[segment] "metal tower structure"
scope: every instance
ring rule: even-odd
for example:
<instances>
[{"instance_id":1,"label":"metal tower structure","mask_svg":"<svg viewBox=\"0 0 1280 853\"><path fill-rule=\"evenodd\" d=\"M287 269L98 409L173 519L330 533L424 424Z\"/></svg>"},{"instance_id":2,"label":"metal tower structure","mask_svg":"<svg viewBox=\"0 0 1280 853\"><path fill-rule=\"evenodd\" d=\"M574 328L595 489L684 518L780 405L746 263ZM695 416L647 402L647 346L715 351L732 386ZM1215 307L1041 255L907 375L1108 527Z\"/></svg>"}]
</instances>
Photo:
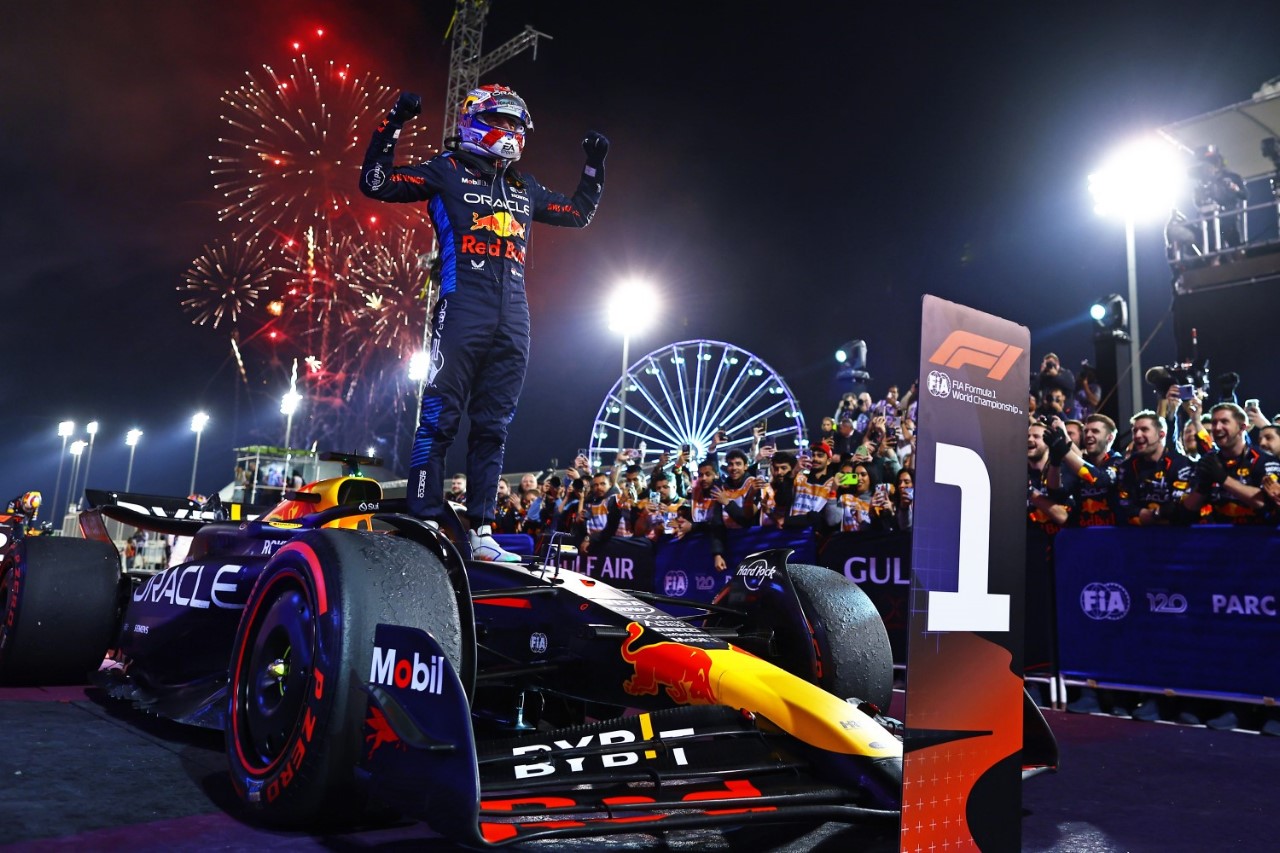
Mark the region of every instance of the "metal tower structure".
<instances>
[{"instance_id":1,"label":"metal tower structure","mask_svg":"<svg viewBox=\"0 0 1280 853\"><path fill-rule=\"evenodd\" d=\"M527 25L521 33L486 55L482 55L483 31L491 0L457 0L454 15L446 35L452 42L443 118L441 149L444 150L444 141L457 133L457 110L467 93L479 84L480 76L531 47L535 60L538 38L552 38Z\"/></svg>"},{"instance_id":2,"label":"metal tower structure","mask_svg":"<svg viewBox=\"0 0 1280 853\"><path fill-rule=\"evenodd\" d=\"M445 99L440 150L445 150L445 140L457 134L457 110L467 93L478 86L480 76L532 46L535 61L538 38L553 38L526 25L521 33L486 55L482 55L483 30L490 7L490 0L456 0L454 15L444 37L451 39L450 61ZM423 352L429 351L432 330L430 311L439 295L437 276L432 268L439 256L438 237L433 239L432 251L418 259L419 266L428 274L422 297L428 305L428 318L423 329ZM426 379L418 379L418 406L419 410Z\"/></svg>"}]
</instances>

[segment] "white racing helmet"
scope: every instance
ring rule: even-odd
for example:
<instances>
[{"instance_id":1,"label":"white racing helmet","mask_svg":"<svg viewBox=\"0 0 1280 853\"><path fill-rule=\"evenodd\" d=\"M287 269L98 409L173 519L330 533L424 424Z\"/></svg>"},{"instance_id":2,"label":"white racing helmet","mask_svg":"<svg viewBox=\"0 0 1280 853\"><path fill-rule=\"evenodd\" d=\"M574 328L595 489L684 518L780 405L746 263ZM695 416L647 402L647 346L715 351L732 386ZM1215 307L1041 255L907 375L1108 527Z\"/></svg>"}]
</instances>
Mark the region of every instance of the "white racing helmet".
<instances>
[{"instance_id":1,"label":"white racing helmet","mask_svg":"<svg viewBox=\"0 0 1280 853\"><path fill-rule=\"evenodd\" d=\"M533 124L525 103L513 90L504 86L489 84L470 91L461 104L458 123L460 146L465 150L484 156L514 161L519 159L523 150L526 132L533 130ZM510 117L519 125L516 131L494 127L485 119L494 114Z\"/></svg>"}]
</instances>

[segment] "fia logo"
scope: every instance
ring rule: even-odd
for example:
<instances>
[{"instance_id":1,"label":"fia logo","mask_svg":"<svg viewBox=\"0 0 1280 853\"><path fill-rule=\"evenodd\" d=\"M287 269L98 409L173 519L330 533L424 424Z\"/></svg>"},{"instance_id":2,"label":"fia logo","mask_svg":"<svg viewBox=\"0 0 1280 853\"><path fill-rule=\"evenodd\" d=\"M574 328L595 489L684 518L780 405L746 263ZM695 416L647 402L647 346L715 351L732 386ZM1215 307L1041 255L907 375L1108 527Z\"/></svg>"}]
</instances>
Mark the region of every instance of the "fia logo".
<instances>
[{"instance_id":1,"label":"fia logo","mask_svg":"<svg viewBox=\"0 0 1280 853\"><path fill-rule=\"evenodd\" d=\"M681 597L685 595L688 589L688 579L686 573L680 570L671 570L666 573L664 580L664 594L673 597Z\"/></svg>"},{"instance_id":2,"label":"fia logo","mask_svg":"<svg viewBox=\"0 0 1280 853\"><path fill-rule=\"evenodd\" d=\"M932 371L928 374L927 381L927 390L933 395L941 398L945 398L949 397L951 389L951 382L950 378L946 373L939 371Z\"/></svg>"},{"instance_id":3,"label":"fia logo","mask_svg":"<svg viewBox=\"0 0 1280 853\"><path fill-rule=\"evenodd\" d=\"M1081 608L1085 615L1096 621L1117 621L1124 618L1129 612L1131 600L1127 590L1121 584L1115 583L1091 582L1082 588L1080 599Z\"/></svg>"}]
</instances>

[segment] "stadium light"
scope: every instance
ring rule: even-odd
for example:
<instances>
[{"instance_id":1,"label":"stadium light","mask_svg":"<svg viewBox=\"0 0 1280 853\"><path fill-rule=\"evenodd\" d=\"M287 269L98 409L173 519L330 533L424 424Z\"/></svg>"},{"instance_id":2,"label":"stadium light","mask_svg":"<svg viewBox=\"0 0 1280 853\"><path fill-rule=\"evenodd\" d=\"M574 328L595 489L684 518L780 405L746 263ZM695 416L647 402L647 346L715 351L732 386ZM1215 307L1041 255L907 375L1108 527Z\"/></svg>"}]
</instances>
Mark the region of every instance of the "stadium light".
<instances>
[{"instance_id":1,"label":"stadium light","mask_svg":"<svg viewBox=\"0 0 1280 853\"><path fill-rule=\"evenodd\" d=\"M1140 366L1141 337L1138 309L1134 223L1169 216L1181 184L1185 181L1185 169L1174 146L1153 137L1145 137L1119 148L1088 180L1089 190L1095 201L1095 212L1104 217L1118 216L1124 220L1127 253L1130 354L1130 380L1135 408L1140 406L1142 399L1142 373Z\"/></svg>"},{"instance_id":2,"label":"stadium light","mask_svg":"<svg viewBox=\"0 0 1280 853\"><path fill-rule=\"evenodd\" d=\"M71 443L69 451L73 458L69 487L68 506L67 511L70 511L73 506L78 507L79 501L75 493L75 485L77 481L81 457L88 443L81 439Z\"/></svg>"},{"instance_id":3,"label":"stadium light","mask_svg":"<svg viewBox=\"0 0 1280 853\"><path fill-rule=\"evenodd\" d=\"M125 488L125 492L129 492L131 485L131 476L135 453L138 442L143 433L141 429L133 428L126 433L125 443L130 449L129 461L127 471Z\"/></svg>"},{"instance_id":4,"label":"stadium light","mask_svg":"<svg viewBox=\"0 0 1280 853\"><path fill-rule=\"evenodd\" d=\"M196 439L193 460L193 464L189 494L195 494L195 485L201 436L203 431L209 420L209 416L204 412L198 412L191 418L191 430L196 433Z\"/></svg>"},{"instance_id":5,"label":"stadium light","mask_svg":"<svg viewBox=\"0 0 1280 853\"><path fill-rule=\"evenodd\" d=\"M623 334L622 367L620 386L620 397L618 452L622 452L625 447L625 429L627 385L627 373L629 365L629 343L631 335L643 332L651 325L656 316L658 307L658 297L652 286L643 280L631 279L622 282L614 289L606 305L608 329Z\"/></svg>"},{"instance_id":6,"label":"stadium light","mask_svg":"<svg viewBox=\"0 0 1280 853\"><path fill-rule=\"evenodd\" d=\"M419 350L410 355L408 367L408 377L411 381L420 383L427 378L430 361L429 354L425 351Z\"/></svg>"},{"instance_id":7,"label":"stadium light","mask_svg":"<svg viewBox=\"0 0 1280 853\"><path fill-rule=\"evenodd\" d=\"M91 464L95 438L99 428L99 423L96 421L91 421L86 426L86 431L89 437L84 469L84 487L87 488L90 468ZM80 503L77 499L77 507Z\"/></svg>"},{"instance_id":8,"label":"stadium light","mask_svg":"<svg viewBox=\"0 0 1280 853\"><path fill-rule=\"evenodd\" d=\"M59 505L61 478L64 462L67 451L68 438L75 433L75 422L68 420L58 423L58 436L62 438L62 445L59 454L59 463L57 476L55 480L55 486L54 499L52 505L54 512L60 512Z\"/></svg>"},{"instance_id":9,"label":"stadium light","mask_svg":"<svg viewBox=\"0 0 1280 853\"><path fill-rule=\"evenodd\" d=\"M1128 327L1128 311L1125 299L1118 294L1111 294L1091 305L1089 311L1091 317L1101 329L1121 331L1126 331Z\"/></svg>"}]
</instances>

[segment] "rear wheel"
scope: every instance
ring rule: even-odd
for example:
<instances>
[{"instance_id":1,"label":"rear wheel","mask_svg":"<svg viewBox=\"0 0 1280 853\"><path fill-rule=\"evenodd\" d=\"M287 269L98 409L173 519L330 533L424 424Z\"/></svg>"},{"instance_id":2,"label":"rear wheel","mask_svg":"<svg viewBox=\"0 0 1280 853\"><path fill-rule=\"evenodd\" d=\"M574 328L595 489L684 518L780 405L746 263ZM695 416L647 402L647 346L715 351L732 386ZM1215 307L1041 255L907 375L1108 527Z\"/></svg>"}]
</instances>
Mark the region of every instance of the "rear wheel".
<instances>
[{"instance_id":1,"label":"rear wheel","mask_svg":"<svg viewBox=\"0 0 1280 853\"><path fill-rule=\"evenodd\" d=\"M112 641L117 624L120 569L118 552L106 542L58 537L32 536L19 541L0 571L0 684L85 684L88 675L98 669Z\"/></svg>"},{"instance_id":2,"label":"rear wheel","mask_svg":"<svg viewBox=\"0 0 1280 853\"><path fill-rule=\"evenodd\" d=\"M264 569L251 592L232 647L229 722L226 739L231 777L238 794L267 822L285 825L339 824L359 817L366 801L355 772L363 745L367 695L360 689L372 655L375 626L380 622L409 625L428 631L443 648L452 666L460 666L462 635L457 603L444 566L432 552L407 540L381 533L328 529L306 533L279 550Z\"/></svg>"},{"instance_id":3,"label":"rear wheel","mask_svg":"<svg viewBox=\"0 0 1280 853\"><path fill-rule=\"evenodd\" d=\"M886 712L892 697L893 661L888 635L878 611L861 589L840 575L824 567L801 564L788 564L787 571L808 620L807 637L789 639L813 644L819 663L816 673L799 673L836 696L870 701Z\"/></svg>"}]
</instances>

